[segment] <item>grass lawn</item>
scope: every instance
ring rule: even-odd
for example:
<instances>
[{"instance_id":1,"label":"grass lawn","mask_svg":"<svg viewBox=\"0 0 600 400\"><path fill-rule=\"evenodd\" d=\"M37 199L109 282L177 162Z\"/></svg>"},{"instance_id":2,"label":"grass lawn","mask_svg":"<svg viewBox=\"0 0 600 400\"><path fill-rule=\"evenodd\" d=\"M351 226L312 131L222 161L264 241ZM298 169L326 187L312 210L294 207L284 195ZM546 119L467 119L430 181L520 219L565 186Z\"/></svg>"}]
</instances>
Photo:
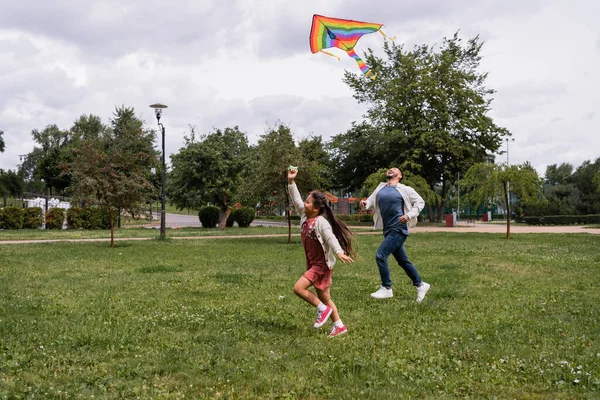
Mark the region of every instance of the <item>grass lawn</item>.
<instances>
[{"instance_id":1,"label":"grass lawn","mask_svg":"<svg viewBox=\"0 0 600 400\"><path fill-rule=\"evenodd\" d=\"M0 241L7 240L33 240L56 239L90 239L103 238L110 239L110 230L26 230L10 230L0 231ZM167 228L166 233L167 237L204 236L258 235L265 234L284 234L288 233L288 227L254 227L242 228L236 227L228 228L223 231L216 229L206 229L199 227L188 227L176 229ZM123 228L119 229L115 228L115 238L155 238L160 234L158 229L138 228ZM292 233L299 233L299 228L292 227Z\"/></svg>"},{"instance_id":2,"label":"grass lawn","mask_svg":"<svg viewBox=\"0 0 600 400\"><path fill-rule=\"evenodd\" d=\"M415 303L416 293L398 266L392 268L396 297L378 301L368 295L378 287L378 274L373 258L381 236L359 236L360 255L356 264L336 264L332 295L350 332L345 336L328 339L330 323L318 331L312 328L316 312L292 293L292 286L304 269L304 252L297 236L289 246L284 238L253 238L224 240L121 242L112 250L104 243L73 243L0 245L0 398L64 399L69 398L248 398L353 399L448 398L452 397L541 399L600 398L600 237L591 235L515 234L509 242L500 235L461 233L417 233L407 241L408 254L432 289L422 304Z\"/></svg>"}]
</instances>

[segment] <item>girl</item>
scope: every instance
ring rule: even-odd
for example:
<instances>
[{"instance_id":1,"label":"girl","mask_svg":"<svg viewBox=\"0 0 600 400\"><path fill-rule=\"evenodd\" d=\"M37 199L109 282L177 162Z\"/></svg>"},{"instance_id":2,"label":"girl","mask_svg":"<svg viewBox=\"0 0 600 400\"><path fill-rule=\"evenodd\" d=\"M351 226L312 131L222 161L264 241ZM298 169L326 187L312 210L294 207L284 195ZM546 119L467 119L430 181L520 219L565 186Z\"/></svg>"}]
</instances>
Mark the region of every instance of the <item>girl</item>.
<instances>
[{"instance_id":1,"label":"girl","mask_svg":"<svg viewBox=\"0 0 600 400\"><path fill-rule=\"evenodd\" d=\"M336 255L343 262L353 262L354 252L351 245L352 235L344 223L336 219L323 194L317 191L311 192L304 203L294 181L298 173L297 169L290 167L288 174L288 187L296 210L301 217L301 235L306 257L306 273L294 284L294 293L318 309L317 318L314 327L319 328L325 324L331 315L334 322L333 328L329 336L333 337L347 333L347 329L340 318L336 306L330 298L331 277ZM307 289L314 285L317 296Z\"/></svg>"}]
</instances>

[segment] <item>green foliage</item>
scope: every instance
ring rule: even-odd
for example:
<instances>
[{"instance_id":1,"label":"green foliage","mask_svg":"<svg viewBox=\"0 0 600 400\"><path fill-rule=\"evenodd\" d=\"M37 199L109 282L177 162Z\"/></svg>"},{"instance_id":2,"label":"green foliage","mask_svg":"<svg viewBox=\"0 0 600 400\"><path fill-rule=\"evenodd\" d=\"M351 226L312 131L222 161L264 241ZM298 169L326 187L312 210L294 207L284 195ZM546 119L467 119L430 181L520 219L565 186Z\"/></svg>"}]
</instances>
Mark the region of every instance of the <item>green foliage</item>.
<instances>
[{"instance_id":1,"label":"green foliage","mask_svg":"<svg viewBox=\"0 0 600 400\"><path fill-rule=\"evenodd\" d=\"M238 209L237 208L235 216L235 220L241 228L245 228L249 227L252 222L255 218L255 210L250 207L242 207Z\"/></svg>"},{"instance_id":2,"label":"green foliage","mask_svg":"<svg viewBox=\"0 0 600 400\"><path fill-rule=\"evenodd\" d=\"M9 206L2 209L0 216L0 227L6 230L22 229L24 221L24 213L22 208L13 206Z\"/></svg>"},{"instance_id":3,"label":"green foliage","mask_svg":"<svg viewBox=\"0 0 600 400\"><path fill-rule=\"evenodd\" d=\"M600 157L593 162L589 161L585 161L576 169L571 179L578 191L579 200L576 206L577 212L580 214L600 214L600 190L598 190L597 181L595 181L597 175L600 174Z\"/></svg>"},{"instance_id":4,"label":"green foliage","mask_svg":"<svg viewBox=\"0 0 600 400\"><path fill-rule=\"evenodd\" d=\"M21 177L16 171L11 170L5 171L0 168L0 195L9 195L15 198L20 196L23 191L23 181Z\"/></svg>"},{"instance_id":5,"label":"green foliage","mask_svg":"<svg viewBox=\"0 0 600 400\"><path fill-rule=\"evenodd\" d=\"M44 216L43 211L41 207L30 207L32 208L27 208L23 210L23 229L39 229L42 227L44 220Z\"/></svg>"},{"instance_id":6,"label":"green foliage","mask_svg":"<svg viewBox=\"0 0 600 400\"><path fill-rule=\"evenodd\" d=\"M557 215L535 216L526 216L522 218L521 217L522 221L530 225L577 225L584 224L582 225L596 224L600 224L600 214L595 215Z\"/></svg>"},{"instance_id":7,"label":"green foliage","mask_svg":"<svg viewBox=\"0 0 600 400\"><path fill-rule=\"evenodd\" d=\"M67 211L67 229L82 229L84 224L84 209L80 207L70 207Z\"/></svg>"},{"instance_id":8,"label":"green foliage","mask_svg":"<svg viewBox=\"0 0 600 400\"><path fill-rule=\"evenodd\" d=\"M296 146L293 135L289 127L281 124L274 128L269 128L265 134L261 135L257 145L253 150L247 166L243 173L239 189L239 198L244 204L253 205L260 203L261 207L267 206L274 212L273 208L281 208L285 209L289 206L287 192L287 169L289 165L298 166L299 172L296 182L301 193L307 193L312 190L323 189L318 185L325 184L327 174L326 169L320 170L317 160L322 160L325 156L314 149L319 140L314 138L304 142L303 147L307 152L306 156L302 154L300 148ZM314 161L309 161L307 156Z\"/></svg>"},{"instance_id":9,"label":"green foliage","mask_svg":"<svg viewBox=\"0 0 600 400\"><path fill-rule=\"evenodd\" d=\"M65 219L65 209L61 208L50 208L45 215L46 219L46 229L50 230L55 229L62 230Z\"/></svg>"},{"instance_id":10,"label":"green foliage","mask_svg":"<svg viewBox=\"0 0 600 400\"><path fill-rule=\"evenodd\" d=\"M204 228L215 228L218 222L219 218L219 211L220 211L219 207L211 206L205 206L200 208L199 213L199 218L201 223Z\"/></svg>"},{"instance_id":11,"label":"green foliage","mask_svg":"<svg viewBox=\"0 0 600 400\"><path fill-rule=\"evenodd\" d=\"M4 139L3 137L4 133L1 129L0 132L0 153L3 153L5 150L5 144Z\"/></svg>"},{"instance_id":12,"label":"green foliage","mask_svg":"<svg viewBox=\"0 0 600 400\"><path fill-rule=\"evenodd\" d=\"M75 202L101 206L108 210L120 209L124 212L132 213L153 196L154 187L149 180L151 168L156 165L157 152L153 149L154 131L145 130L142 121L135 114L134 110L123 106L115 110L110 130L97 137L93 134L76 140L73 146L73 162L63 165L63 172L71 174L72 183L70 188ZM111 228L111 239L115 231ZM92 121L93 126L98 125Z\"/></svg>"},{"instance_id":13,"label":"green foliage","mask_svg":"<svg viewBox=\"0 0 600 400\"><path fill-rule=\"evenodd\" d=\"M442 211L450 181L457 173L465 171L473 164L486 161L488 153L495 153L501 145L502 137L508 135L507 130L495 124L489 114L494 91L485 87L486 73L479 72L482 43L478 36L465 43L455 34L451 39L444 38L438 50L422 44L407 52L402 46L387 42L384 46L385 58L376 57L370 49L366 61L377 73L377 79L371 80L357 74L346 73L345 82L350 86L359 102L368 105L367 121L334 138L334 161L343 167L338 175L341 185L356 189L373 172L391 165L402 166L425 179L432 192L440 186L437 208Z\"/></svg>"},{"instance_id":14,"label":"green foliage","mask_svg":"<svg viewBox=\"0 0 600 400\"><path fill-rule=\"evenodd\" d=\"M240 181L240 174L245 166L249 152L248 142L245 134L236 127L223 130L218 129L196 141L193 129L191 138L186 138L185 147L171 157L172 163L172 170L169 175L167 189L169 201L180 209L190 208L197 209L210 202L226 208L234 196Z\"/></svg>"},{"instance_id":15,"label":"green foliage","mask_svg":"<svg viewBox=\"0 0 600 400\"><path fill-rule=\"evenodd\" d=\"M82 228L88 230L99 230L110 229L110 215L107 209L99 207L95 207L84 207L81 216L82 220L81 225Z\"/></svg>"}]
</instances>

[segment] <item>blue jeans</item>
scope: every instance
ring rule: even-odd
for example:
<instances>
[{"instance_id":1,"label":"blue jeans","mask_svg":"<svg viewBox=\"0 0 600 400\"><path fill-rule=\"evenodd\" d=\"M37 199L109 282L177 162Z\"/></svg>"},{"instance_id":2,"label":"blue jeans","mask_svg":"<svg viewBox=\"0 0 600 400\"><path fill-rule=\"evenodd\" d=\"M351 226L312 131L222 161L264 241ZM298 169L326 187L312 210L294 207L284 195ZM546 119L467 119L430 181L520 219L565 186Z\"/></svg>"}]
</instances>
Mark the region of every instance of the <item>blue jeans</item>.
<instances>
[{"instance_id":1,"label":"blue jeans","mask_svg":"<svg viewBox=\"0 0 600 400\"><path fill-rule=\"evenodd\" d=\"M404 246L407 236L398 232L390 232L385 238L379 247L376 254L376 260L381 278L382 286L387 288L391 288L392 284L390 276L390 269L388 265L388 257L392 253L401 268L402 267L408 276L412 281L414 286L420 286L422 281L415 267L408 259Z\"/></svg>"}]
</instances>

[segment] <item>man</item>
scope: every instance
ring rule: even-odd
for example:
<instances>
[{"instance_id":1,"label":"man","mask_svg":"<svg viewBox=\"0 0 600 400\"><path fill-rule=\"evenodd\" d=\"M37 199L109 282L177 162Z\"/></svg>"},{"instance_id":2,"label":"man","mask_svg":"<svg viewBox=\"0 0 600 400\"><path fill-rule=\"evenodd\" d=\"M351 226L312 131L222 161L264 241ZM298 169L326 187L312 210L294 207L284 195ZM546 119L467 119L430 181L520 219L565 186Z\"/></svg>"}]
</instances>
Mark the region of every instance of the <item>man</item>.
<instances>
[{"instance_id":1,"label":"man","mask_svg":"<svg viewBox=\"0 0 600 400\"><path fill-rule=\"evenodd\" d=\"M388 258L391 253L411 280L417 291L417 302L421 302L431 286L422 281L414 265L409 261L404 247L404 243L409 235L408 228L416 225L418 215L424 206L424 202L420 195L412 188L400 183L403 177L402 172L397 168L392 168L386 172L387 183L380 183L376 189L367 200L361 200L361 206L369 209L374 208L374 230L383 227L384 240L378 249L376 255L376 260L381 278L381 288L370 296L381 299L393 297L392 285L388 263Z\"/></svg>"}]
</instances>

